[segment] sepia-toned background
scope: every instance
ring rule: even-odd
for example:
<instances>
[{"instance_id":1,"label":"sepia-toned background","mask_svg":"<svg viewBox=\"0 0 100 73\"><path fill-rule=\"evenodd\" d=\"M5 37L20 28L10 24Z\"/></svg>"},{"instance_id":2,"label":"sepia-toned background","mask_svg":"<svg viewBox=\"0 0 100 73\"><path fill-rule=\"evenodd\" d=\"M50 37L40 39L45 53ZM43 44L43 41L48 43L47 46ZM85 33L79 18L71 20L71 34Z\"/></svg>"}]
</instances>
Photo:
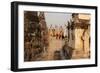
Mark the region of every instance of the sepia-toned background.
<instances>
[{"instance_id":1,"label":"sepia-toned background","mask_svg":"<svg viewBox=\"0 0 100 73\"><path fill-rule=\"evenodd\" d=\"M78 59L85 59L90 58L90 51L91 53L90 46L90 37L91 39L90 32L90 25L91 16L90 14L82 13L67 13L61 12L63 13L57 12L47 12L29 11L24 11L24 61L38 61L55 60L61 60Z\"/></svg>"}]
</instances>

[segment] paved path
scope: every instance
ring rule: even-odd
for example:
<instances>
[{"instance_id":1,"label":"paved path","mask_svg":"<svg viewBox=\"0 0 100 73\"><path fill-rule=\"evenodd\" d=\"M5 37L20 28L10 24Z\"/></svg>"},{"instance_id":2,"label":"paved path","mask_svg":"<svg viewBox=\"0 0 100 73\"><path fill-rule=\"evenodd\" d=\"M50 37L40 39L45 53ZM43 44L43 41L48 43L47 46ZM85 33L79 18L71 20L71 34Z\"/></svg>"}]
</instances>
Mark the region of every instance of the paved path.
<instances>
[{"instance_id":1,"label":"paved path","mask_svg":"<svg viewBox=\"0 0 100 73\"><path fill-rule=\"evenodd\" d=\"M54 52L56 51L60 51L61 50L64 43L65 42L61 39L57 39L54 37L53 37L49 39L49 44L47 52L48 53L44 55L46 55L45 60L54 60Z\"/></svg>"}]
</instances>

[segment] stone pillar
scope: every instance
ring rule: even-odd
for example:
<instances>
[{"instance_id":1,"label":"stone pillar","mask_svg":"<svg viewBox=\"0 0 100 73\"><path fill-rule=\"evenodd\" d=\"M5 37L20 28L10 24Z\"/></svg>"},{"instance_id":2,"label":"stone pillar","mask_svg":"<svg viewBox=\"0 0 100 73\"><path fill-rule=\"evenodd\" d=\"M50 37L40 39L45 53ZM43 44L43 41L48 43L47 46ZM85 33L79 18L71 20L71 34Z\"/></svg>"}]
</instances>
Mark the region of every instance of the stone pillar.
<instances>
[{"instance_id":1,"label":"stone pillar","mask_svg":"<svg viewBox=\"0 0 100 73\"><path fill-rule=\"evenodd\" d=\"M48 31L46 23L45 18L44 12L39 12L39 23L41 30L41 44L43 47L44 51L46 51L48 46Z\"/></svg>"}]
</instances>

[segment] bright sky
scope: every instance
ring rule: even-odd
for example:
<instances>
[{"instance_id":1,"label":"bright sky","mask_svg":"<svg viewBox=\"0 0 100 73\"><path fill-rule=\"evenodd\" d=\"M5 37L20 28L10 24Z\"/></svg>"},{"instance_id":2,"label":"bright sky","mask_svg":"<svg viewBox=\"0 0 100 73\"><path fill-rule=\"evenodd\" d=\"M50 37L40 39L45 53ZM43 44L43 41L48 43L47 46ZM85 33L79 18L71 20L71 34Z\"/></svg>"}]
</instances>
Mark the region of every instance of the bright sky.
<instances>
[{"instance_id":1,"label":"bright sky","mask_svg":"<svg viewBox=\"0 0 100 73\"><path fill-rule=\"evenodd\" d=\"M54 25L55 27L55 25L59 26L63 25L62 26L65 24L67 24L67 21L71 19L71 13L62 13L50 12L46 12L44 13L45 15L45 19L48 27L49 25L49 28L52 23L52 27Z\"/></svg>"}]
</instances>

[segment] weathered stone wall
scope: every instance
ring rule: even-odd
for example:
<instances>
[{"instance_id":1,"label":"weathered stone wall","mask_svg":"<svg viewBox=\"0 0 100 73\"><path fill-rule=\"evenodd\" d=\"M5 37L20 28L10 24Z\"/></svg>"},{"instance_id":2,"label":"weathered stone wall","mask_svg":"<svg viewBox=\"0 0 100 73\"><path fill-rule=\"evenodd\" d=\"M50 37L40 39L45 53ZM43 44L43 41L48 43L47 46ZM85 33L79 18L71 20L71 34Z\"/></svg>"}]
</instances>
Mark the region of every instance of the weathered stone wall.
<instances>
[{"instance_id":1,"label":"weathered stone wall","mask_svg":"<svg viewBox=\"0 0 100 73\"><path fill-rule=\"evenodd\" d=\"M88 58L90 55L90 15L85 14L87 15L83 14L82 15L80 14L72 14L72 16L73 22L70 22L69 29L68 33L69 32L68 36L69 36L68 46L72 47L74 50L73 56L75 56L72 58L82 58L83 57ZM73 35L74 39L72 37ZM86 18L81 18L84 17ZM80 15L80 19L79 17Z\"/></svg>"},{"instance_id":2,"label":"weathered stone wall","mask_svg":"<svg viewBox=\"0 0 100 73\"><path fill-rule=\"evenodd\" d=\"M47 41L46 32L46 27L47 29L44 15L43 11L42 13L41 11L38 17L38 12L32 11L25 11L24 14L24 61L36 61L41 60L43 52L44 52L44 47L46 47L47 42L46 39Z\"/></svg>"}]
</instances>

